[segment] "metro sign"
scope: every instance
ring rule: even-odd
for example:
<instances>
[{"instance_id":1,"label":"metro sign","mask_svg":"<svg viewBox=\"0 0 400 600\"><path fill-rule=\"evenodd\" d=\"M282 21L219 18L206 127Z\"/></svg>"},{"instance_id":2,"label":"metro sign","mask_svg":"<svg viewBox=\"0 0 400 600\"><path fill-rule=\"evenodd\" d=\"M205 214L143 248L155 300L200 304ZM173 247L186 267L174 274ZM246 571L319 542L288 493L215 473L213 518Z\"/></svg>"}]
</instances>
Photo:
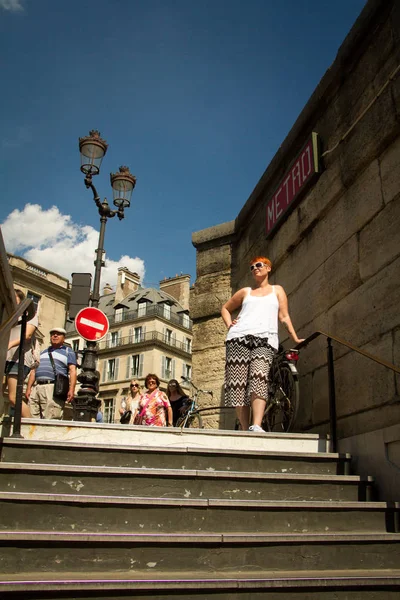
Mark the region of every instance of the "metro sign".
<instances>
[{"instance_id":1,"label":"metro sign","mask_svg":"<svg viewBox=\"0 0 400 600\"><path fill-rule=\"evenodd\" d=\"M272 197L268 202L266 208L266 237L268 238L291 212L295 206L295 202L313 179L316 174L320 172L318 154L318 134L313 131L307 143L295 160L292 166L284 175Z\"/></svg>"},{"instance_id":2,"label":"metro sign","mask_svg":"<svg viewBox=\"0 0 400 600\"><path fill-rule=\"evenodd\" d=\"M109 322L107 317L100 309L93 307L86 307L79 311L75 319L75 327L79 335L88 341L97 341L103 338L107 333L109 329Z\"/></svg>"}]
</instances>

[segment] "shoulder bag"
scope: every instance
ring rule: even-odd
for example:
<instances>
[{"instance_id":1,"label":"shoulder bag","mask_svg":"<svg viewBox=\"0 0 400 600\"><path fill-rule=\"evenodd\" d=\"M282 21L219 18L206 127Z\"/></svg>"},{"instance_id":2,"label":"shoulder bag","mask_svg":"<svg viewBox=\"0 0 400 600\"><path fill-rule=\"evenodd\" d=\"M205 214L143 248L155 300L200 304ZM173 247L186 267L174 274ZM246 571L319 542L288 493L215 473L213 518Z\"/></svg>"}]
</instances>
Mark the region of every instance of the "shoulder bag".
<instances>
[{"instance_id":1,"label":"shoulder bag","mask_svg":"<svg viewBox=\"0 0 400 600\"><path fill-rule=\"evenodd\" d=\"M122 424L129 424L132 416L132 411L128 410L127 410L121 415L120 422Z\"/></svg>"},{"instance_id":2,"label":"shoulder bag","mask_svg":"<svg viewBox=\"0 0 400 600\"><path fill-rule=\"evenodd\" d=\"M60 400L65 401L67 397L69 389L69 377L57 372L55 367L54 360L52 354L52 350L49 348L48 350L50 361L51 362L55 378L54 384L54 388L53 397Z\"/></svg>"}]
</instances>

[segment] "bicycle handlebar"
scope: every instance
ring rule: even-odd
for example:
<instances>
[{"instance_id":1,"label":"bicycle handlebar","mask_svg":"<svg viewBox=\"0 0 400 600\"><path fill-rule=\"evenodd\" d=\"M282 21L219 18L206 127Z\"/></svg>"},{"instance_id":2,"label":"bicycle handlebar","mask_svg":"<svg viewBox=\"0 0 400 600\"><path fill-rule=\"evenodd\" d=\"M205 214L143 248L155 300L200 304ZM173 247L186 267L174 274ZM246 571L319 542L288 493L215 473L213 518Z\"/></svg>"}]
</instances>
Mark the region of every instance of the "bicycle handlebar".
<instances>
[{"instance_id":1,"label":"bicycle handlebar","mask_svg":"<svg viewBox=\"0 0 400 600\"><path fill-rule=\"evenodd\" d=\"M190 384L195 390L198 393L206 393L211 395L212 397L213 395L213 394L212 390L208 390L200 389L196 386L193 383L191 379L183 376L181 376L181 379L186 382Z\"/></svg>"}]
</instances>

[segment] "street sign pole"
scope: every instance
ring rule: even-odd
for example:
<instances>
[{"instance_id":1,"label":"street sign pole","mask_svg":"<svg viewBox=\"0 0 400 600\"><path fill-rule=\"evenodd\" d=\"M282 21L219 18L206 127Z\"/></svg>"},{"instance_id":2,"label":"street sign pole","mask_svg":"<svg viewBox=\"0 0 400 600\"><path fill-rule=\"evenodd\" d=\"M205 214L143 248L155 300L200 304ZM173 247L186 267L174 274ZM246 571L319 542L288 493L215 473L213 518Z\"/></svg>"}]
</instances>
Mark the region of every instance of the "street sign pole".
<instances>
[{"instance_id":1,"label":"street sign pole","mask_svg":"<svg viewBox=\"0 0 400 600\"><path fill-rule=\"evenodd\" d=\"M97 308L92 306L82 309L77 315L75 319L75 327L80 336L84 338L87 342L82 361L81 372L77 378L81 386L72 402L73 410L73 420L78 421L96 421L96 415L102 402L96 398L99 388L99 372L97 369L97 342L105 336L109 329L109 323L105 314Z\"/></svg>"}]
</instances>

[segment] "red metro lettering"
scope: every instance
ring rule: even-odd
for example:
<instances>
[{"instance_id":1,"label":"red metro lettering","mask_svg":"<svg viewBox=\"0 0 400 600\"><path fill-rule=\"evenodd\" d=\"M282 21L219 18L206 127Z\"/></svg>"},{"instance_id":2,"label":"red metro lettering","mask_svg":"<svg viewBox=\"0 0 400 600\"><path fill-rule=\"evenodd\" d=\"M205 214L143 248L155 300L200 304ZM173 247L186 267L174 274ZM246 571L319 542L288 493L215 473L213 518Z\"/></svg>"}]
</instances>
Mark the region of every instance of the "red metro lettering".
<instances>
[{"instance_id":1,"label":"red metro lettering","mask_svg":"<svg viewBox=\"0 0 400 600\"><path fill-rule=\"evenodd\" d=\"M268 203L266 209L266 228L267 236L274 229L278 222L288 210L290 206L305 186L313 174L317 172L317 165L316 154L317 150L316 137L317 134L313 134L309 141L295 161L292 167L285 175L273 196Z\"/></svg>"}]
</instances>

